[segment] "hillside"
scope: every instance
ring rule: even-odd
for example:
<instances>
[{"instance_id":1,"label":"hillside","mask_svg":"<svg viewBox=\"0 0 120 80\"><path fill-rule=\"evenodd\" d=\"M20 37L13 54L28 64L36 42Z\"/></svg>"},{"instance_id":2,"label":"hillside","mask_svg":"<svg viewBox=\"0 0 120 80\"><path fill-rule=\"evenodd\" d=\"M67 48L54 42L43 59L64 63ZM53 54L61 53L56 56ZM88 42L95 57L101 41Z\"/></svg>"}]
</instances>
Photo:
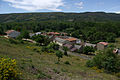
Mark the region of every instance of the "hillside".
<instances>
[{"instance_id":1,"label":"hillside","mask_svg":"<svg viewBox=\"0 0 120 80\"><path fill-rule=\"evenodd\" d=\"M0 55L1 57L5 57L9 58L16 59L17 63L17 64L19 68L22 73L22 76L23 80L118 80L118 78L114 76L109 74L96 72L96 71L86 67L85 65L86 61L86 60L79 58L81 57L72 56L66 57L64 56L61 60L60 64L55 64L57 60L57 58L54 53L46 53L42 52L40 55L40 53L35 51L35 49L38 49L40 52L41 47L35 46L35 45L30 43L18 44L11 44L7 39L1 38L0 39ZM70 63L70 65L64 64L65 61L69 61Z\"/></svg>"},{"instance_id":2,"label":"hillside","mask_svg":"<svg viewBox=\"0 0 120 80\"><path fill-rule=\"evenodd\" d=\"M6 14L0 14L0 22L17 22L32 21L46 21L51 20L66 21L92 21L96 22L99 21L97 22L101 21L99 22L108 21L120 21L120 14L111 13L97 12L93 12L77 13L68 13L56 12L52 12L50 13L22 13Z\"/></svg>"}]
</instances>

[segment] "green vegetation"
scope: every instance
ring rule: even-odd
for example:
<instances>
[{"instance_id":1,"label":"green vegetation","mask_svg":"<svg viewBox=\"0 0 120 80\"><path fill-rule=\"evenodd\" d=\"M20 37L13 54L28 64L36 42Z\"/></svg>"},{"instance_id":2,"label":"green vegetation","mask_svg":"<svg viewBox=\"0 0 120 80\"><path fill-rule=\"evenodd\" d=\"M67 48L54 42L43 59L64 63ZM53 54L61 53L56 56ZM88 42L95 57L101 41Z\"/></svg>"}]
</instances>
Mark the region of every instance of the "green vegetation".
<instances>
[{"instance_id":1,"label":"green vegetation","mask_svg":"<svg viewBox=\"0 0 120 80\"><path fill-rule=\"evenodd\" d=\"M17 70L19 69L17 68L15 59L5 58L0 58L0 80L20 80L19 76L20 78L21 74L20 76L21 73Z\"/></svg>"},{"instance_id":2,"label":"green vegetation","mask_svg":"<svg viewBox=\"0 0 120 80\"><path fill-rule=\"evenodd\" d=\"M20 36L18 36L18 39L26 38L26 39L30 38L29 33L27 30L23 30L23 32L22 30Z\"/></svg>"},{"instance_id":3,"label":"green vegetation","mask_svg":"<svg viewBox=\"0 0 120 80\"><path fill-rule=\"evenodd\" d=\"M95 49L91 46L92 47L88 46L85 46L83 49L83 53L86 54L92 54L90 53L95 52Z\"/></svg>"},{"instance_id":4,"label":"green vegetation","mask_svg":"<svg viewBox=\"0 0 120 80\"><path fill-rule=\"evenodd\" d=\"M49 44L50 42L49 38L45 36L41 35L36 35L32 37L32 39L39 43L41 45L45 45L45 46Z\"/></svg>"},{"instance_id":5,"label":"green vegetation","mask_svg":"<svg viewBox=\"0 0 120 80\"><path fill-rule=\"evenodd\" d=\"M103 52L98 52L100 53L96 55L93 59L88 61L87 64L88 67L97 67L99 69L103 69L106 71L104 72L113 73L111 72L119 73L120 71L120 56L118 56L118 55L113 53L113 49L108 49Z\"/></svg>"},{"instance_id":6,"label":"green vegetation","mask_svg":"<svg viewBox=\"0 0 120 80\"><path fill-rule=\"evenodd\" d=\"M63 58L63 55L61 51L56 51L56 55L58 58L58 64L60 62L60 58Z\"/></svg>"},{"instance_id":7,"label":"green vegetation","mask_svg":"<svg viewBox=\"0 0 120 80\"><path fill-rule=\"evenodd\" d=\"M67 32L68 34L68 35L81 39L85 41L88 41L92 43L96 43L102 41L111 42L115 42L115 38L118 38L120 34L120 14L116 14L100 12L94 12L92 13L89 12L85 13L27 13L21 14L1 14L0 17L0 34L3 34L3 30L5 32L6 30L13 29L22 32L24 36L21 37L28 37L28 36L24 34L28 34L23 30L28 30L28 32L37 32L41 31L42 32L47 31L47 32L51 31L60 32Z\"/></svg>"},{"instance_id":8,"label":"green vegetation","mask_svg":"<svg viewBox=\"0 0 120 80\"><path fill-rule=\"evenodd\" d=\"M102 41L111 42L115 42L115 38L119 37L120 33L120 22L79 22L73 21L75 22L63 21L52 21L48 20L50 21L42 21L38 22L30 21L32 22L26 21L28 22L17 22L5 23L1 23L0 26L1 26L3 30L1 31L5 31L11 29L15 29L16 27L21 28L21 31L23 34L24 35L27 33L22 31L27 30L29 31L27 32L36 32L36 30L34 30L37 26L37 31L45 32L46 31L64 32L67 32L68 34L68 35L81 39L85 41L89 41L91 43L96 43ZM28 36L24 36L25 37L26 37Z\"/></svg>"},{"instance_id":9,"label":"green vegetation","mask_svg":"<svg viewBox=\"0 0 120 80\"><path fill-rule=\"evenodd\" d=\"M27 13L11 14L0 14L0 22L21 22L32 21L36 21L34 22L39 21L45 21L49 20L54 21L71 21L69 22L76 21L90 21L97 22L95 21L99 22L102 21L100 22L105 21L120 21L120 15L118 14L113 13L97 12L93 12L77 13L70 13L54 12L51 12L47 13ZM38 31L40 30L37 30L37 25L35 29L33 30Z\"/></svg>"},{"instance_id":10,"label":"green vegetation","mask_svg":"<svg viewBox=\"0 0 120 80\"><path fill-rule=\"evenodd\" d=\"M67 52L68 50L68 48L67 47L63 47L64 53L64 55L68 56Z\"/></svg>"},{"instance_id":11,"label":"green vegetation","mask_svg":"<svg viewBox=\"0 0 120 80\"><path fill-rule=\"evenodd\" d=\"M82 80L86 79L91 80L102 80L100 79L107 80L119 80L116 76L109 74L96 72L96 70L91 69L85 66L87 60L85 60L79 57L75 56L62 56L64 57L60 60L60 64L55 64L58 59L58 58L55 53L51 53L43 52L41 50L43 46L36 46L36 44L28 43L29 42L24 42L24 44L11 44L8 39L4 38L0 38L0 56L5 58L6 59L11 58L16 60L19 71L23 74L20 77L21 79L26 80L44 79L48 80L50 79L55 80L59 80L63 79L68 80L77 80L81 79ZM71 63L70 64L70 65L67 64ZM118 73L117 75L119 75ZM41 52L38 52L39 51Z\"/></svg>"}]
</instances>

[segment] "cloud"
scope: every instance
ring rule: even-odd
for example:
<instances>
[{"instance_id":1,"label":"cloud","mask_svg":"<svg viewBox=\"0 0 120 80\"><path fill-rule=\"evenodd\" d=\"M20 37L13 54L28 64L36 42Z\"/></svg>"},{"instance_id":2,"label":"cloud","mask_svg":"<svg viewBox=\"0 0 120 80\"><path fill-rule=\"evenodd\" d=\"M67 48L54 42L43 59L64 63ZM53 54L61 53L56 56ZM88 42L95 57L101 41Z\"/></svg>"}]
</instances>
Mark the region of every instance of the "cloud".
<instances>
[{"instance_id":1,"label":"cloud","mask_svg":"<svg viewBox=\"0 0 120 80\"><path fill-rule=\"evenodd\" d=\"M120 11L118 11L114 13L120 14Z\"/></svg>"},{"instance_id":2,"label":"cloud","mask_svg":"<svg viewBox=\"0 0 120 80\"><path fill-rule=\"evenodd\" d=\"M76 3L74 4L78 6L78 8L82 9L83 7L83 2L78 2L80 3Z\"/></svg>"},{"instance_id":3,"label":"cloud","mask_svg":"<svg viewBox=\"0 0 120 80\"><path fill-rule=\"evenodd\" d=\"M8 2L11 4L9 5L15 8L18 8L30 11L34 11L44 9L55 11L61 11L63 10L59 9L59 7L64 5L63 1L61 0L2 0Z\"/></svg>"}]
</instances>

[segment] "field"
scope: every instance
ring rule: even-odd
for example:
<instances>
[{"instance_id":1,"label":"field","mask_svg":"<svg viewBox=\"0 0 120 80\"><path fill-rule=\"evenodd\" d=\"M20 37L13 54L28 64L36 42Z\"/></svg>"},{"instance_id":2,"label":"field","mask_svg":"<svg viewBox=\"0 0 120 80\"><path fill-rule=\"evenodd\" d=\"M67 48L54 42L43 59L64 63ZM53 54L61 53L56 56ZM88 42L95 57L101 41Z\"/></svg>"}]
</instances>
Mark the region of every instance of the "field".
<instances>
[{"instance_id":1,"label":"field","mask_svg":"<svg viewBox=\"0 0 120 80\"><path fill-rule=\"evenodd\" d=\"M55 53L48 53L42 52L40 51L41 47L36 46L35 44L27 43L27 42L23 44L11 44L8 39L2 38L0 38L0 57L2 57L16 59L19 69L22 73L21 78L24 80L119 80L118 78L113 75L104 73L97 72L97 71L86 67L85 64L87 60L81 59L80 57L72 56L67 57L65 56L61 59L60 64L56 64L57 60L57 56L56 58ZM70 64L65 64L66 61L69 61Z\"/></svg>"}]
</instances>

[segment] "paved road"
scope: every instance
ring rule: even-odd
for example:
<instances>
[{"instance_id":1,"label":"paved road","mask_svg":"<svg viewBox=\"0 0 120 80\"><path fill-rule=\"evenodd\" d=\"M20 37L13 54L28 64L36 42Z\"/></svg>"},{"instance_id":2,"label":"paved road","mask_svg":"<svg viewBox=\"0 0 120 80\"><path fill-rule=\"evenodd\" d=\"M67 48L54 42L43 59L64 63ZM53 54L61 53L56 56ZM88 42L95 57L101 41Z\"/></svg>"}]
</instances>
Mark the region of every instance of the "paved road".
<instances>
[{"instance_id":1,"label":"paved road","mask_svg":"<svg viewBox=\"0 0 120 80\"><path fill-rule=\"evenodd\" d=\"M80 54L73 52L67 51L67 52L69 55L78 56L81 58L88 60L91 60L92 58L88 56ZM58 49L63 52L65 52L61 49Z\"/></svg>"}]
</instances>

